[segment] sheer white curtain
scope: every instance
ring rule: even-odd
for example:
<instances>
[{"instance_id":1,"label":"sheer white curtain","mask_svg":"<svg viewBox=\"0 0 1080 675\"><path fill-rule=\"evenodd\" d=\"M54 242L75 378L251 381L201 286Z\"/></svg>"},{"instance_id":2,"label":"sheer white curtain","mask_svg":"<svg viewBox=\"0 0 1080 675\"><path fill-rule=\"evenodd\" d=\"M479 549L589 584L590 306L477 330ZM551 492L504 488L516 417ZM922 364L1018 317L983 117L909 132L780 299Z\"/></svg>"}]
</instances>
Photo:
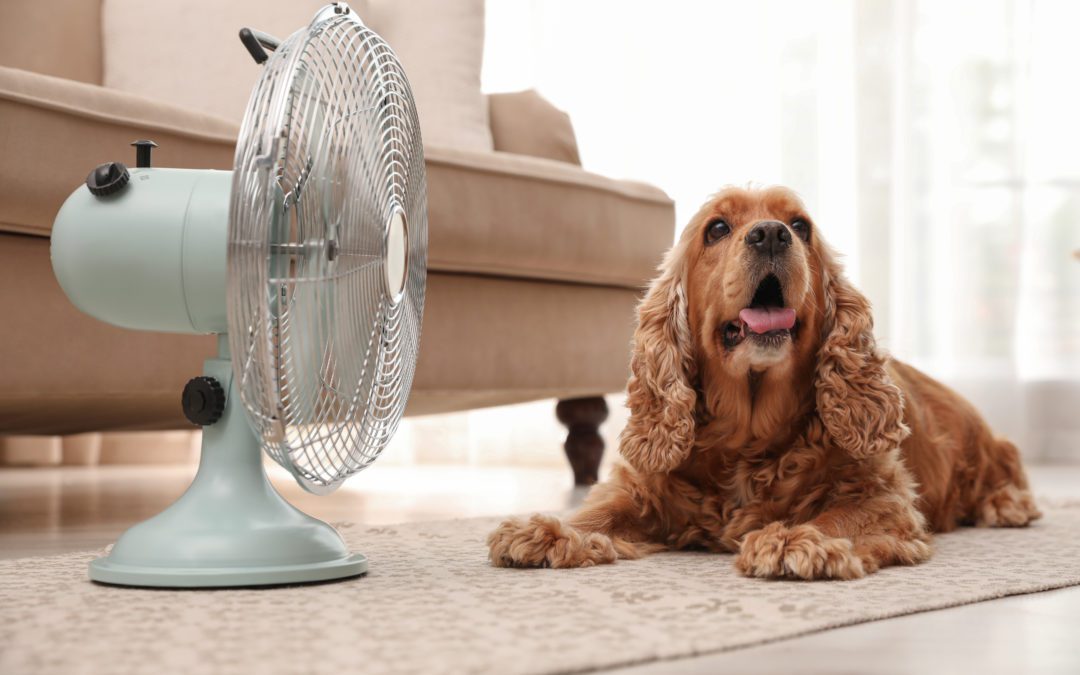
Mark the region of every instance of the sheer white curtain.
<instances>
[{"instance_id":1,"label":"sheer white curtain","mask_svg":"<svg viewBox=\"0 0 1080 675\"><path fill-rule=\"evenodd\" d=\"M572 116L586 168L603 174L652 181L676 199L680 224L717 188L727 183L783 183L800 191L832 244L846 254L849 273L874 301L880 339L893 353L957 387L972 399L997 428L1015 438L1029 455L1049 459L1080 459L1080 262L1072 253L1080 247L1080 88L1075 85L1078 60L1071 35L1080 23L1080 3L1047 0L891 1L638 2L625 0L489 0L484 85L489 92L534 87Z\"/></svg>"}]
</instances>

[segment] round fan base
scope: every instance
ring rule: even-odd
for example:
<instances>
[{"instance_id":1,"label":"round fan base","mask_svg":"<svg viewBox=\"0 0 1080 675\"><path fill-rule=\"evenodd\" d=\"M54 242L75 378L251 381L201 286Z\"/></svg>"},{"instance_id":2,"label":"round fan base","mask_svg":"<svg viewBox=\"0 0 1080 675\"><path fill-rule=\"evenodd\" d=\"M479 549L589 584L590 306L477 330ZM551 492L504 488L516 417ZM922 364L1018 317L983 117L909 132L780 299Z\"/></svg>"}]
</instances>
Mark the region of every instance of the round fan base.
<instances>
[{"instance_id":1,"label":"round fan base","mask_svg":"<svg viewBox=\"0 0 1080 675\"><path fill-rule=\"evenodd\" d=\"M203 429L200 467L189 489L165 511L126 530L107 556L93 561L88 571L92 581L129 586L192 588L258 586L319 582L359 576L368 571L366 556L351 552L339 533L330 525L294 508L274 489L263 470L261 446L246 419L227 358L208 359L204 373L222 383L227 394L223 415L218 422Z\"/></svg>"},{"instance_id":2,"label":"round fan base","mask_svg":"<svg viewBox=\"0 0 1080 675\"><path fill-rule=\"evenodd\" d=\"M106 557L99 558L90 563L90 579L99 583L128 586L182 588L239 587L310 583L342 579L364 575L368 570L367 558L361 554L353 554L340 560L296 565L214 568L171 568L117 564L112 562Z\"/></svg>"}]
</instances>

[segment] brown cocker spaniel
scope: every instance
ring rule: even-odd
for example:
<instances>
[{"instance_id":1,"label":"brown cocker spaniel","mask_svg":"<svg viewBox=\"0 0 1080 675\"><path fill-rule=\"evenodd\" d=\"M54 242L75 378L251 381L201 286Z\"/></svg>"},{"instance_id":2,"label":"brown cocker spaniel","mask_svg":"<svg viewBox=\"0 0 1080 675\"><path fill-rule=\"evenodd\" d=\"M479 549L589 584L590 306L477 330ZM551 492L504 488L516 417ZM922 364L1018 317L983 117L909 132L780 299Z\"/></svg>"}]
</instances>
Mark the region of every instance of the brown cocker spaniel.
<instances>
[{"instance_id":1,"label":"brown cocker spaniel","mask_svg":"<svg viewBox=\"0 0 1080 675\"><path fill-rule=\"evenodd\" d=\"M950 531L959 525L1022 526L1039 517L1015 446L995 436L973 407L948 388L876 349L869 301L852 286L799 199L786 188L723 190L699 211L669 254L640 306L628 388L629 423L621 435L621 458L608 482L594 487L580 510L565 521L542 515L505 521L489 536L490 560L497 566L577 567L635 558L657 550L694 548L736 553L735 567L747 576L852 579L892 564L916 564L931 556L931 531Z\"/></svg>"}]
</instances>

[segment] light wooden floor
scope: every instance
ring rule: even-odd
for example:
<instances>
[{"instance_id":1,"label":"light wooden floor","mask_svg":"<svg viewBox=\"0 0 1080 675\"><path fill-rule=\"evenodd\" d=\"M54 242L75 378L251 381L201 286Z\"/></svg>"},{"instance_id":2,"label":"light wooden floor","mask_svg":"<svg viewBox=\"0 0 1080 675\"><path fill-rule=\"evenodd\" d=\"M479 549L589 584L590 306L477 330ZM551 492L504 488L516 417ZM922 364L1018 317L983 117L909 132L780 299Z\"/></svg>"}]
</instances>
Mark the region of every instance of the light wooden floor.
<instances>
[{"instance_id":1,"label":"light wooden floor","mask_svg":"<svg viewBox=\"0 0 1080 675\"><path fill-rule=\"evenodd\" d=\"M194 474L195 466L104 466L21 469L0 469L0 559L51 554L99 548L110 543L129 526L157 513L183 493ZM287 499L303 510L328 522L357 521L373 525L568 508L585 494L574 489L570 469L439 466L408 467L376 464L329 496L314 496L302 490L284 471L275 466L267 466L273 484Z\"/></svg>"},{"instance_id":2,"label":"light wooden floor","mask_svg":"<svg viewBox=\"0 0 1080 675\"><path fill-rule=\"evenodd\" d=\"M728 672L737 673L969 673L1080 672L1080 587L1000 600L849 627L734 652L620 670L625 674L648 675ZM195 467L101 467L97 468L15 469L0 470L0 559L99 548L113 541L126 527L161 510L185 489ZM272 471L273 482L293 503L311 514L329 521L356 521L373 524L562 509L577 504L584 494L572 487L569 469L450 466L375 466L332 495L318 498L303 492L285 475ZM1080 498L1080 467L1033 467L1030 474L1037 494L1057 499Z\"/></svg>"}]
</instances>

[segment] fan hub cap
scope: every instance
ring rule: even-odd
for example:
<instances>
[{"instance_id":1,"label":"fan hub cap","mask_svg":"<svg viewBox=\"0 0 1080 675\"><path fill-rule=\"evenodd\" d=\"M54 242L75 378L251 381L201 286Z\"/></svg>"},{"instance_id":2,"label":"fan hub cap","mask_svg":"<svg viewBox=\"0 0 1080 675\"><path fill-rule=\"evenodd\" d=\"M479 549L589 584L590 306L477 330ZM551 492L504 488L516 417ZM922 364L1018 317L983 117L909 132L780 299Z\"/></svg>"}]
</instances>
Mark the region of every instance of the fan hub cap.
<instances>
[{"instance_id":1,"label":"fan hub cap","mask_svg":"<svg viewBox=\"0 0 1080 675\"><path fill-rule=\"evenodd\" d=\"M392 212L386 227L386 274L387 290L390 296L396 301L400 299L404 289L408 271L409 258L408 253L409 244L407 220L403 211L399 208L395 208Z\"/></svg>"}]
</instances>

